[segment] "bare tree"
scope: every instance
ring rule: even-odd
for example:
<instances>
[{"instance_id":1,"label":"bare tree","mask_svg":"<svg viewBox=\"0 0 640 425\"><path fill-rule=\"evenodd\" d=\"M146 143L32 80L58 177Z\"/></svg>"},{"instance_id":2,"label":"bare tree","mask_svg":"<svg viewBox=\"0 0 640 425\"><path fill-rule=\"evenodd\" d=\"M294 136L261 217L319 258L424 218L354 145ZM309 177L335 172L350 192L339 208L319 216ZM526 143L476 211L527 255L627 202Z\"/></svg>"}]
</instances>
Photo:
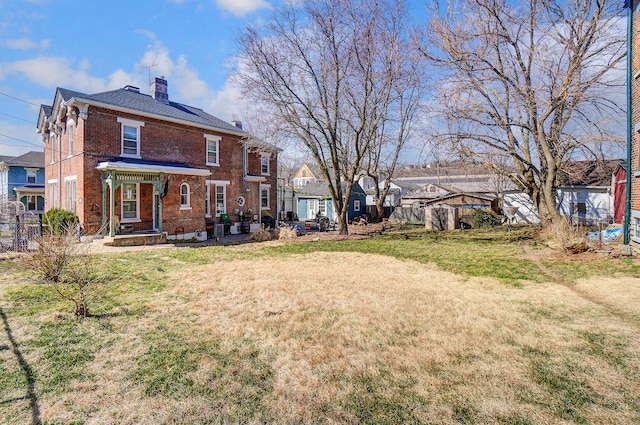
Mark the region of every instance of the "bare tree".
<instances>
[{"instance_id":1,"label":"bare tree","mask_svg":"<svg viewBox=\"0 0 640 425\"><path fill-rule=\"evenodd\" d=\"M377 137L373 140L365 158L363 169L366 175L372 179L374 183L375 199L378 218L385 218L384 205L391 188L391 181L401 153L407 141L411 137L413 125L416 121L416 116L420 111L423 100L427 90L424 58L415 47L415 43L423 39L417 36L411 40L400 37L393 38L400 45L388 47L388 53L396 69L392 72L395 80L392 86L392 96L388 111L379 129ZM380 178L384 180L381 188L380 182Z\"/></svg>"},{"instance_id":2,"label":"bare tree","mask_svg":"<svg viewBox=\"0 0 640 425\"><path fill-rule=\"evenodd\" d=\"M439 10L435 3L429 27L430 41L423 51L444 76L439 95L442 116L448 127L441 136L447 138L460 157L480 161L506 176L529 196L537 208L544 226L564 224L556 205L557 173L571 158L600 150L603 144L621 141L623 110L617 105L623 101L625 41L620 27L620 2L609 0L529 0L520 2L505 0L451 0L446 3L446 10ZM491 161L497 156L503 156L505 160Z\"/></svg>"},{"instance_id":3,"label":"bare tree","mask_svg":"<svg viewBox=\"0 0 640 425\"><path fill-rule=\"evenodd\" d=\"M64 228L58 228L56 233L51 232L42 236L38 241L37 249L23 258L24 267L40 282L51 285L59 296L63 299L74 303L74 316L84 318L89 315L89 302L96 293L98 285L104 280L104 276L99 273L99 268L95 261L95 257L88 253L85 245L78 242L77 223Z\"/></svg>"},{"instance_id":4,"label":"bare tree","mask_svg":"<svg viewBox=\"0 0 640 425\"><path fill-rule=\"evenodd\" d=\"M396 57L392 47L404 45L397 40L408 35L408 31L401 26L406 16L406 10L402 0L379 0L374 5L364 0L300 0L275 11L273 17L261 27L247 27L241 37L238 76L244 93L256 103L266 103L273 106L289 131L310 151L328 186L338 214L339 232L347 233L348 200L351 194L353 184L361 169L361 163L372 143L380 134L391 105L396 99L394 88L398 78Z\"/></svg>"}]
</instances>

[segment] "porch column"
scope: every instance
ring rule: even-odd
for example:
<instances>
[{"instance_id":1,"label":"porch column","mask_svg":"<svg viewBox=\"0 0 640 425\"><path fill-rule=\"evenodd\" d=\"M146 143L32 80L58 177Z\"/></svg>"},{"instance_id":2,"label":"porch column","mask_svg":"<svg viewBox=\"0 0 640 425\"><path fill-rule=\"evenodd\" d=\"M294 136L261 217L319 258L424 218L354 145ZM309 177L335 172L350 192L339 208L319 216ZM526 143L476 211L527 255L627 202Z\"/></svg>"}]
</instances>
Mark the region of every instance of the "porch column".
<instances>
[{"instance_id":1,"label":"porch column","mask_svg":"<svg viewBox=\"0 0 640 425\"><path fill-rule=\"evenodd\" d=\"M163 193L164 187L163 182L164 178L164 174L160 172L159 177L155 182L154 186L157 191L159 195L158 197L159 201L157 207L158 222L157 224L158 230L161 234L163 231L163 216L162 212L163 198ZM153 201L155 202L155 198Z\"/></svg>"},{"instance_id":2,"label":"porch column","mask_svg":"<svg viewBox=\"0 0 640 425\"><path fill-rule=\"evenodd\" d=\"M106 206L107 200L106 193L108 185L107 179L107 175L105 173L101 173L102 185L102 201L101 205L102 221L102 229L101 233L106 235L107 231L106 224L107 226L107 211Z\"/></svg>"},{"instance_id":3,"label":"porch column","mask_svg":"<svg viewBox=\"0 0 640 425\"><path fill-rule=\"evenodd\" d=\"M115 237L115 186L112 175L108 180L110 200L109 201L109 237Z\"/></svg>"}]
</instances>

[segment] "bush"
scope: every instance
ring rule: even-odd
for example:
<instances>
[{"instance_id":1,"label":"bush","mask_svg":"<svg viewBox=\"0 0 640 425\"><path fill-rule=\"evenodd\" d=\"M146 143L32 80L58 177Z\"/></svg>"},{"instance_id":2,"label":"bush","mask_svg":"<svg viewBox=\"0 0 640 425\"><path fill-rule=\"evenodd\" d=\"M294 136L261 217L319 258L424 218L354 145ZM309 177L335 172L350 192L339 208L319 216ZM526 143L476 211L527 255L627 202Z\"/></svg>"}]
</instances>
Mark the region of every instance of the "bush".
<instances>
[{"instance_id":1,"label":"bush","mask_svg":"<svg viewBox=\"0 0 640 425\"><path fill-rule=\"evenodd\" d=\"M51 234L56 235L67 235L73 227L78 224L78 219L72 211L56 208L52 208L45 212L42 220L43 228Z\"/></svg>"},{"instance_id":2,"label":"bush","mask_svg":"<svg viewBox=\"0 0 640 425\"><path fill-rule=\"evenodd\" d=\"M474 211L473 215L474 221L474 227L479 228L489 228L500 224L500 221L496 213L490 210L480 209Z\"/></svg>"}]
</instances>

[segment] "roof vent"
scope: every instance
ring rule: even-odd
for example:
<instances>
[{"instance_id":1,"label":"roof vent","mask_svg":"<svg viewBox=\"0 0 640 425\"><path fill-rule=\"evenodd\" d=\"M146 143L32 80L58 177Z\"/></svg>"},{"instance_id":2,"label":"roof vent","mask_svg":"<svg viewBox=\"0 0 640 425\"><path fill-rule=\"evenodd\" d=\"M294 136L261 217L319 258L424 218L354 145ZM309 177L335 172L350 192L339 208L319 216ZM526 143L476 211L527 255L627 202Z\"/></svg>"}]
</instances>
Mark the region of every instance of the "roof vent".
<instances>
[{"instance_id":1,"label":"roof vent","mask_svg":"<svg viewBox=\"0 0 640 425\"><path fill-rule=\"evenodd\" d=\"M134 92L139 93L139 87L137 87L130 85L126 85L124 88L125 90Z\"/></svg>"},{"instance_id":2,"label":"roof vent","mask_svg":"<svg viewBox=\"0 0 640 425\"><path fill-rule=\"evenodd\" d=\"M168 90L168 84L166 79L162 76L163 77L155 77L151 80L150 91L151 96L157 101L164 103L169 103Z\"/></svg>"}]
</instances>

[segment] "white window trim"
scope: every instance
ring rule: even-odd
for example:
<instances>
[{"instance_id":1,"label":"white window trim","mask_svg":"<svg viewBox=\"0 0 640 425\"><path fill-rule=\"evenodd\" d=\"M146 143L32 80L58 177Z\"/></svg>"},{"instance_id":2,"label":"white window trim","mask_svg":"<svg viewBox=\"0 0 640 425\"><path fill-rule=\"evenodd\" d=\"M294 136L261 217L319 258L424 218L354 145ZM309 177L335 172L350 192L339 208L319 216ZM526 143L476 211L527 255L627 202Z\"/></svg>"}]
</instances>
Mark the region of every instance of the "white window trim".
<instances>
[{"instance_id":1,"label":"white window trim","mask_svg":"<svg viewBox=\"0 0 640 425\"><path fill-rule=\"evenodd\" d=\"M206 180L207 190L208 190L209 208L210 206L208 217L220 217L220 214L225 214L227 210L227 190L226 186L230 186L231 182L227 180ZM225 208L223 213L217 213L216 194L216 186L224 186L224 201ZM215 197L211 203L211 196ZM211 186L215 189L211 192Z\"/></svg>"},{"instance_id":2,"label":"white window trim","mask_svg":"<svg viewBox=\"0 0 640 425\"><path fill-rule=\"evenodd\" d=\"M68 176L64 177L65 187L65 209L73 211L75 214L75 210L77 207L76 203L77 195L77 176L75 175L71 175L73 176ZM74 205L74 208L69 208L68 204L70 199L69 197L69 193L67 191L67 183L72 181L76 182L75 193L74 199L72 201Z\"/></svg>"},{"instance_id":3,"label":"white window trim","mask_svg":"<svg viewBox=\"0 0 640 425\"><path fill-rule=\"evenodd\" d=\"M67 133L68 141L67 139L68 144L67 149L68 151L67 158L69 158L73 156L73 149L74 127L74 121L70 120L67 125Z\"/></svg>"},{"instance_id":4,"label":"white window trim","mask_svg":"<svg viewBox=\"0 0 640 425\"><path fill-rule=\"evenodd\" d=\"M136 223L141 222L140 213L140 183L123 183L120 187L121 198L120 201L121 205L120 206L120 223ZM124 184L136 184L136 218L123 218L123 211L124 195Z\"/></svg>"},{"instance_id":5,"label":"white window trim","mask_svg":"<svg viewBox=\"0 0 640 425\"><path fill-rule=\"evenodd\" d=\"M204 134L205 140L205 161L207 166L220 166L220 142L223 137L208 134ZM208 146L210 140L216 143L216 162L209 162L209 155Z\"/></svg>"},{"instance_id":6,"label":"white window trim","mask_svg":"<svg viewBox=\"0 0 640 425\"><path fill-rule=\"evenodd\" d=\"M55 160L55 148L54 150L55 144L55 135L49 137L50 149L50 164L54 164Z\"/></svg>"},{"instance_id":7,"label":"white window trim","mask_svg":"<svg viewBox=\"0 0 640 425\"><path fill-rule=\"evenodd\" d=\"M121 149L120 156L123 157L134 158L141 159L140 153L141 143L141 128L145 126L145 123L143 122L120 117L117 117L117 122L121 124L120 129ZM124 125L137 128L137 151L135 155L131 154L125 154L124 151Z\"/></svg>"},{"instance_id":8,"label":"white window trim","mask_svg":"<svg viewBox=\"0 0 640 425\"><path fill-rule=\"evenodd\" d=\"M264 153L261 154L260 163L260 167L261 175L266 176L270 176L270 154ZM262 167L262 161L266 158L267 163L266 161L267 171L265 172L263 172Z\"/></svg>"},{"instance_id":9,"label":"white window trim","mask_svg":"<svg viewBox=\"0 0 640 425\"><path fill-rule=\"evenodd\" d=\"M360 200L354 200L354 212L360 212L361 210Z\"/></svg>"},{"instance_id":10,"label":"white window trim","mask_svg":"<svg viewBox=\"0 0 640 425\"><path fill-rule=\"evenodd\" d=\"M47 186L49 191L50 199L50 204L52 205L47 205L49 209L58 207L57 206L57 192L58 192L57 188L58 180L56 179L51 179L47 181ZM53 196L51 196L52 194L52 185L56 185L53 188Z\"/></svg>"},{"instance_id":11,"label":"white window trim","mask_svg":"<svg viewBox=\"0 0 640 425\"><path fill-rule=\"evenodd\" d=\"M180 185L180 205L179 209L182 210L190 210L192 209L190 201L191 201L191 194L190 185L185 182ZM182 204L182 190L183 186L187 188L186 199L187 203L186 204Z\"/></svg>"},{"instance_id":12,"label":"white window trim","mask_svg":"<svg viewBox=\"0 0 640 425\"><path fill-rule=\"evenodd\" d=\"M36 168L25 168L26 174L26 180L27 184L37 184L37 179L38 169ZM33 173L35 179L33 183L29 183L29 173Z\"/></svg>"},{"instance_id":13,"label":"white window trim","mask_svg":"<svg viewBox=\"0 0 640 425\"><path fill-rule=\"evenodd\" d=\"M271 185L269 184L261 184L260 187L260 209L263 210L269 211L271 206ZM262 191L266 189L267 191L267 207L263 207L262 204Z\"/></svg>"}]
</instances>

